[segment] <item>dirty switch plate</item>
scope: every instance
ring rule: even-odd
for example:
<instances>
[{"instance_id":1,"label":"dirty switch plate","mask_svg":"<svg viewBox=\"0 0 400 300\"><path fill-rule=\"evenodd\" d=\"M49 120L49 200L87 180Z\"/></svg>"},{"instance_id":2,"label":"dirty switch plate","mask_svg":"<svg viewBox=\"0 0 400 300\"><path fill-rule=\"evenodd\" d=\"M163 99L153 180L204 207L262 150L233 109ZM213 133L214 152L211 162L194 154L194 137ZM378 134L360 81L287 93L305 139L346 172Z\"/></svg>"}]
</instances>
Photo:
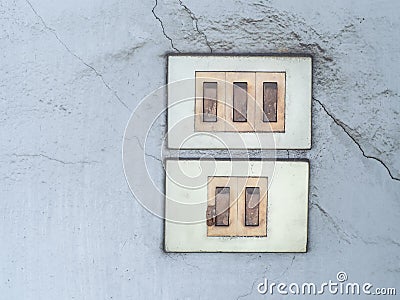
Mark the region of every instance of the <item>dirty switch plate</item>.
<instances>
[{"instance_id":1,"label":"dirty switch plate","mask_svg":"<svg viewBox=\"0 0 400 300\"><path fill-rule=\"evenodd\" d=\"M258 56L240 55L224 56L202 55L169 55L168 60L168 147L174 149L311 149L312 59L308 56Z\"/></svg>"},{"instance_id":2,"label":"dirty switch plate","mask_svg":"<svg viewBox=\"0 0 400 300\"><path fill-rule=\"evenodd\" d=\"M195 160L167 159L166 164L165 242L165 251L170 252L306 252L307 242L308 190L309 184L309 161L283 161L209 160L203 159Z\"/></svg>"}]
</instances>

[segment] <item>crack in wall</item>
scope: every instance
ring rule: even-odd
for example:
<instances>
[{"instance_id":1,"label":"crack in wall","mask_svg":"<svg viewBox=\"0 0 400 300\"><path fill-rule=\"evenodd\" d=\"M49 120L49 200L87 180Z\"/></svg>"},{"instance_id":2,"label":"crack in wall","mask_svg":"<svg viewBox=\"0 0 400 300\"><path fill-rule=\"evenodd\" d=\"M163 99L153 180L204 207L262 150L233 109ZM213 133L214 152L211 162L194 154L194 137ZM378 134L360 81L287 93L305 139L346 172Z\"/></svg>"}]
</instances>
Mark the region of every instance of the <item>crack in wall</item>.
<instances>
[{"instance_id":1,"label":"crack in wall","mask_svg":"<svg viewBox=\"0 0 400 300\"><path fill-rule=\"evenodd\" d=\"M140 148L143 152L145 156L152 158L162 163L163 165L163 163L162 159L146 152L145 153L145 148L142 144L138 136L133 136L133 137L137 142ZM132 140L129 138L124 138L127 140Z\"/></svg>"},{"instance_id":2,"label":"crack in wall","mask_svg":"<svg viewBox=\"0 0 400 300\"><path fill-rule=\"evenodd\" d=\"M362 242L367 245L382 245L383 243L388 244L390 244L397 247L400 247L400 242L398 242L395 240L390 238L386 238L380 237L377 239L367 239L360 236L358 236L358 239Z\"/></svg>"},{"instance_id":3,"label":"crack in wall","mask_svg":"<svg viewBox=\"0 0 400 300\"><path fill-rule=\"evenodd\" d=\"M213 49L212 48L204 31L201 31L198 26L198 19L194 13L184 4L183 4L182 0L178 0L180 5L189 15L193 21L195 26L196 31L204 38L206 44L210 51L210 53L213 53Z\"/></svg>"},{"instance_id":4,"label":"crack in wall","mask_svg":"<svg viewBox=\"0 0 400 300\"><path fill-rule=\"evenodd\" d=\"M100 163L97 161L78 161L74 162L68 161L64 161L60 159L54 158L44 154L40 153L41 154L12 154L12 156L19 157L40 157L66 165L83 164L91 164Z\"/></svg>"},{"instance_id":5,"label":"crack in wall","mask_svg":"<svg viewBox=\"0 0 400 300\"><path fill-rule=\"evenodd\" d=\"M253 294L253 293L255 289L255 284L257 283L258 279L257 277L253 282L251 288L247 293L239 295L236 299L236 300L247 297ZM290 261L290 262L283 272L277 277L274 279L272 280L277 280L287 273L290 268L292 268L294 262L296 257L296 255L293 255L293 256ZM268 266L263 273L261 280L262 280L266 279L268 271ZM261 258L261 256L260 256L257 258L255 259ZM270 264L269 267L271 266Z\"/></svg>"},{"instance_id":6,"label":"crack in wall","mask_svg":"<svg viewBox=\"0 0 400 300\"><path fill-rule=\"evenodd\" d=\"M338 119L331 113L330 113L321 101L315 98L312 99L317 102L322 108L328 116L332 119L334 123L343 129L343 130L346 134L358 147L362 154L365 158L372 159L378 162L382 165L384 166L392 180L400 181L400 178L393 176L389 168L382 160L378 158L373 156L367 155L363 149L360 144L352 134L350 133L351 129L350 127Z\"/></svg>"},{"instance_id":7,"label":"crack in wall","mask_svg":"<svg viewBox=\"0 0 400 300\"><path fill-rule=\"evenodd\" d=\"M371 238L371 239L366 238L362 237L359 233L355 232L351 233L350 235L340 227L329 213L317 203L313 202L311 202L311 206L317 208L321 213L334 227L338 234L342 236L343 240L344 240L348 243L351 244L351 240L355 239L367 245L377 245L385 243L387 244L391 244L395 246L400 247L400 243L393 239L389 238L385 238L381 237L381 236L376 239Z\"/></svg>"},{"instance_id":8,"label":"crack in wall","mask_svg":"<svg viewBox=\"0 0 400 300\"><path fill-rule=\"evenodd\" d=\"M159 158L151 154L145 153L145 156L152 158L162 163L162 160Z\"/></svg>"},{"instance_id":9,"label":"crack in wall","mask_svg":"<svg viewBox=\"0 0 400 300\"><path fill-rule=\"evenodd\" d=\"M246 293L238 296L236 299L236 300L249 296L253 293L254 287L258 279L255 279L253 282L252 286L249 292Z\"/></svg>"},{"instance_id":10,"label":"crack in wall","mask_svg":"<svg viewBox=\"0 0 400 300\"><path fill-rule=\"evenodd\" d=\"M89 64L79 56L75 53L61 40L56 31L54 28L49 27L42 17L40 16L33 6L29 0L25 0L26 2L30 7L33 12L40 20L45 29L52 33L54 36L58 41L67 51L69 53L83 64L94 72L96 76L100 78L103 84L114 96L130 113L132 111L129 107L119 96L115 90L111 88L111 87L105 80L102 74L98 72L96 68Z\"/></svg>"},{"instance_id":11,"label":"crack in wall","mask_svg":"<svg viewBox=\"0 0 400 300\"><path fill-rule=\"evenodd\" d=\"M186 255L183 254L185 253L174 253L164 252L165 255L169 258L175 261L180 261L174 256L179 257L183 258L182 259L181 261L186 265L190 267L194 268L198 270L201 270L199 266L188 263L185 259ZM164 250L163 246L162 245L160 248L163 252Z\"/></svg>"},{"instance_id":12,"label":"crack in wall","mask_svg":"<svg viewBox=\"0 0 400 300\"><path fill-rule=\"evenodd\" d=\"M313 202L311 202L311 206L314 207L316 207L327 220L332 224L336 231L342 238L345 241L349 244L351 244L350 240L351 238L336 222L328 212L324 209L317 203Z\"/></svg>"},{"instance_id":13,"label":"crack in wall","mask_svg":"<svg viewBox=\"0 0 400 300\"><path fill-rule=\"evenodd\" d=\"M282 278L289 270L292 267L296 257L294 254L293 256L290 263L285 269L278 277L273 280L276 280Z\"/></svg>"},{"instance_id":14,"label":"crack in wall","mask_svg":"<svg viewBox=\"0 0 400 300\"><path fill-rule=\"evenodd\" d=\"M177 49L174 45L172 38L167 35L165 31L164 25L161 19L159 18L155 12L155 10L158 4L158 0L155 0L155 4L153 8L152 9L152 13L154 17L158 20L162 28L163 35L169 40L172 48L176 51L180 53L181 51Z\"/></svg>"}]
</instances>

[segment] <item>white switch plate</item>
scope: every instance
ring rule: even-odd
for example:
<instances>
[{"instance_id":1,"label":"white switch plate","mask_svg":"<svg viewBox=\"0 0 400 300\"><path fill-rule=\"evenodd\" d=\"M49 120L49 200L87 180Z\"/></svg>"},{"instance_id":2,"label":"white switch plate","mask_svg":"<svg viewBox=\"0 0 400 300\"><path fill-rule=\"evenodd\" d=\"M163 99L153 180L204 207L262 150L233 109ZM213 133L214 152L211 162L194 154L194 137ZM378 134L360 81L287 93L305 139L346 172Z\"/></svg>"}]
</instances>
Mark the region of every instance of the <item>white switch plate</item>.
<instances>
[{"instance_id":1,"label":"white switch plate","mask_svg":"<svg viewBox=\"0 0 400 300\"><path fill-rule=\"evenodd\" d=\"M197 56L172 55L168 56L168 147L172 149L311 149L311 110L312 88L312 58L307 56ZM285 132L198 132L194 129L195 101L195 71L214 72L286 72L285 121Z\"/></svg>"},{"instance_id":2,"label":"white switch plate","mask_svg":"<svg viewBox=\"0 0 400 300\"><path fill-rule=\"evenodd\" d=\"M286 161L202 160L172 160L166 160L165 251L170 252L306 252L307 244L309 165L308 161ZM229 176L268 177L267 228L267 237L229 237L207 236L206 212L207 206L207 181L210 176Z\"/></svg>"}]
</instances>

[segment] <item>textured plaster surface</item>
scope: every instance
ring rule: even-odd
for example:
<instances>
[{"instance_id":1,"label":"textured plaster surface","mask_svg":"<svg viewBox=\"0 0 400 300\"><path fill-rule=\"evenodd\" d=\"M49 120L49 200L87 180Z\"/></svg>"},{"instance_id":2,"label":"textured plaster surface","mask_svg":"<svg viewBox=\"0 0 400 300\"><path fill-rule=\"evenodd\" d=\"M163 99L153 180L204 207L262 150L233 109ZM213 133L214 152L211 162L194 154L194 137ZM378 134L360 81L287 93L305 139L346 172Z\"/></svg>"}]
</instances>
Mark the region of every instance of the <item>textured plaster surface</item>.
<instances>
[{"instance_id":1,"label":"textured plaster surface","mask_svg":"<svg viewBox=\"0 0 400 300\"><path fill-rule=\"evenodd\" d=\"M94 0L90 1L11 0L0 2L0 113L0 299L211 299L257 299L256 285L265 277L271 281L294 282L334 280L338 271L346 271L351 281L372 282L375 286L400 288L400 129L400 89L398 78L400 57L398 1L316 1L186 1L136 1ZM132 195L124 176L121 154L123 133L132 111L143 97L165 83L167 52L230 53L306 53L314 55L313 148L309 151L278 151L277 157L310 158L311 169L308 254L167 254L163 252L163 221L144 210ZM163 186L160 152L166 122L160 122L148 141L146 158L158 186ZM169 151L163 150L166 155L226 157L225 151ZM253 151L251 157L268 157L269 151ZM232 156L242 157L245 153L236 150ZM153 106L165 106L164 98Z\"/></svg>"}]
</instances>

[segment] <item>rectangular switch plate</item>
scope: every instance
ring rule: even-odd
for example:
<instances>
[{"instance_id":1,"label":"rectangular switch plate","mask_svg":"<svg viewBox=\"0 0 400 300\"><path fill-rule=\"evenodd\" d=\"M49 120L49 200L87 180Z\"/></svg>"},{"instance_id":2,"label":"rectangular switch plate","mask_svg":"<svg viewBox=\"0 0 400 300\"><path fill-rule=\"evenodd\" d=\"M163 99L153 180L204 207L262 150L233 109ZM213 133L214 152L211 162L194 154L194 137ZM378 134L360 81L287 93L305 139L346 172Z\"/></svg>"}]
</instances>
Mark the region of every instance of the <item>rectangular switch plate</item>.
<instances>
[{"instance_id":1,"label":"rectangular switch plate","mask_svg":"<svg viewBox=\"0 0 400 300\"><path fill-rule=\"evenodd\" d=\"M309 161L271 161L263 160L257 161L235 160L191 160L169 159L166 163L165 241L165 251L170 252L306 252L307 244L307 230L309 175ZM243 186L260 188L260 198L266 190L265 200L258 206L259 226L246 226L246 192L253 193L257 192L239 188ZM221 208L217 208L222 213L229 198L231 207L235 207L234 197L228 195L240 195L237 201L237 209L231 209L228 216L223 214L218 227L208 220L214 215L208 208L216 203L212 201L212 194L221 193ZM248 229L255 231L248 235ZM247 216L251 217L251 213L247 211ZM248 183L237 183L242 180ZM229 191L222 188L229 187ZM253 225L258 224L253 220Z\"/></svg>"},{"instance_id":2,"label":"rectangular switch plate","mask_svg":"<svg viewBox=\"0 0 400 300\"><path fill-rule=\"evenodd\" d=\"M247 236L266 236L267 202L267 193L268 181L267 177L246 177L230 176L226 177L214 176L207 177L207 209L206 213L207 219L207 236ZM253 206L250 205L253 200L256 200Z\"/></svg>"},{"instance_id":3,"label":"rectangular switch plate","mask_svg":"<svg viewBox=\"0 0 400 300\"><path fill-rule=\"evenodd\" d=\"M312 88L312 58L308 56L241 56L237 55L227 56L197 55L169 55L168 60L168 147L172 149L311 149L311 110ZM247 90L247 99L244 98L243 90Z\"/></svg>"}]
</instances>

